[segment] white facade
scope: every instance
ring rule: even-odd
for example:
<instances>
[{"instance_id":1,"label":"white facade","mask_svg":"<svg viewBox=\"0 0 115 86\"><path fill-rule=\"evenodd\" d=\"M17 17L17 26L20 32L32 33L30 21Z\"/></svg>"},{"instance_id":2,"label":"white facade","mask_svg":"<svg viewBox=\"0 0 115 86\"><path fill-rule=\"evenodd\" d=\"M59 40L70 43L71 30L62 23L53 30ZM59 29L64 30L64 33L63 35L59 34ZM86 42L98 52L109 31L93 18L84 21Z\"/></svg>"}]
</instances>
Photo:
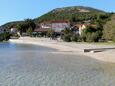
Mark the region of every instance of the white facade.
<instances>
[{"instance_id":1,"label":"white facade","mask_svg":"<svg viewBox=\"0 0 115 86\"><path fill-rule=\"evenodd\" d=\"M44 22L40 24L40 28L51 29L55 31L56 32L60 32L66 28L69 28L70 27L70 23L67 21L50 21L48 22Z\"/></svg>"},{"instance_id":2,"label":"white facade","mask_svg":"<svg viewBox=\"0 0 115 86\"><path fill-rule=\"evenodd\" d=\"M87 28L86 27L85 25L80 25L79 28L79 33L81 36L82 31Z\"/></svg>"},{"instance_id":3,"label":"white facade","mask_svg":"<svg viewBox=\"0 0 115 86\"><path fill-rule=\"evenodd\" d=\"M10 32L13 33L17 33L17 28L11 28Z\"/></svg>"},{"instance_id":4,"label":"white facade","mask_svg":"<svg viewBox=\"0 0 115 86\"><path fill-rule=\"evenodd\" d=\"M52 23L52 29L56 31L56 32L60 32L66 28L68 28L70 26L69 23L63 23L59 22L61 23Z\"/></svg>"},{"instance_id":5,"label":"white facade","mask_svg":"<svg viewBox=\"0 0 115 86\"><path fill-rule=\"evenodd\" d=\"M52 27L46 26L41 26L41 28L50 28Z\"/></svg>"},{"instance_id":6,"label":"white facade","mask_svg":"<svg viewBox=\"0 0 115 86\"><path fill-rule=\"evenodd\" d=\"M41 28L51 28L51 23L47 22L43 23L41 23Z\"/></svg>"}]
</instances>

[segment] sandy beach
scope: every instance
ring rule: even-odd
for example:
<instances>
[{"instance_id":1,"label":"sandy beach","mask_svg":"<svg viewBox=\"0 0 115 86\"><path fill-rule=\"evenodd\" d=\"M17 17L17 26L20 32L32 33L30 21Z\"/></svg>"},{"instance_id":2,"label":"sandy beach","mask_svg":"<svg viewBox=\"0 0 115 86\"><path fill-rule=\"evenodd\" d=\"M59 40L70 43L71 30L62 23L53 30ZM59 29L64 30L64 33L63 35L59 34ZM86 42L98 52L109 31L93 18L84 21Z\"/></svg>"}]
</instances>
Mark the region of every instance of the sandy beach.
<instances>
[{"instance_id":1,"label":"sandy beach","mask_svg":"<svg viewBox=\"0 0 115 86\"><path fill-rule=\"evenodd\" d=\"M95 53L91 53L91 52L86 53L82 52L85 50L83 49L88 49L103 48L114 48L115 46L111 45L99 45L95 44L81 43L75 43L73 42L69 43L56 40L51 40L48 38L34 38L26 37L22 37L18 39L11 39L8 41L16 43L30 44L33 44L52 48L59 50L61 52L57 52L59 53L74 54L72 55L77 54L89 56L92 58L102 61L107 62L115 63L115 52L114 54L115 50L114 49L110 50L112 49L109 50L109 49L102 52ZM58 53L56 52L51 52L54 53Z\"/></svg>"}]
</instances>

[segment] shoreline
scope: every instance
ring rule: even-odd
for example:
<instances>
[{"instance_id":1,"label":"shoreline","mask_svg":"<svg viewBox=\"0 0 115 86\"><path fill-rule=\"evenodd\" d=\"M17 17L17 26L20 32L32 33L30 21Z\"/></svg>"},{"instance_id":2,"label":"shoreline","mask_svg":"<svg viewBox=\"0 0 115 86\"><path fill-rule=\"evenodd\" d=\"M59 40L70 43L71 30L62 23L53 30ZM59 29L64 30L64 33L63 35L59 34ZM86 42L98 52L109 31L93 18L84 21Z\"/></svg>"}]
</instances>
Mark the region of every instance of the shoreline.
<instances>
[{"instance_id":1,"label":"shoreline","mask_svg":"<svg viewBox=\"0 0 115 86\"><path fill-rule=\"evenodd\" d=\"M60 52L58 53L71 54L78 54L91 57L91 58L101 61L106 62L115 63L115 56L114 58L115 54L115 50L108 50L101 52L95 53L87 52L89 53L85 53L82 51L86 48L98 48L102 47L101 48L109 47L113 47L115 46L101 45L90 44L78 43L79 44L75 43L71 42L73 43L61 42L60 42L56 40L51 40L48 38L34 38L26 37L22 37L18 39L10 39L9 42L23 44L30 44L42 46L51 48L56 49ZM54 51L53 53L55 53Z\"/></svg>"}]
</instances>

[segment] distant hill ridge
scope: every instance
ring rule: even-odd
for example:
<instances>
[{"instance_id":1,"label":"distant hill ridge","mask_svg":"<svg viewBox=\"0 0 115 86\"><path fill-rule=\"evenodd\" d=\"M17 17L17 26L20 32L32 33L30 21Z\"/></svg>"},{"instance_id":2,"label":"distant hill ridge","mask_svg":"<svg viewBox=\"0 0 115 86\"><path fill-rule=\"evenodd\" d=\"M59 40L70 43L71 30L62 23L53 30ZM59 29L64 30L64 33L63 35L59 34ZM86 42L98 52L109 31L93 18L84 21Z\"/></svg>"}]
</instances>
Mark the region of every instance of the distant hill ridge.
<instances>
[{"instance_id":1,"label":"distant hill ridge","mask_svg":"<svg viewBox=\"0 0 115 86\"><path fill-rule=\"evenodd\" d=\"M102 12L103 14L104 11L93 8L89 7L81 6L72 6L70 7L57 8L52 11L53 12L58 12L62 11L69 12L73 11L76 12Z\"/></svg>"},{"instance_id":2,"label":"distant hill ridge","mask_svg":"<svg viewBox=\"0 0 115 86\"><path fill-rule=\"evenodd\" d=\"M88 20L90 18L94 18L95 16L95 15L99 14L103 14L107 12L100 10L94 8L82 6L72 6L70 7L66 7L53 9L53 10L33 20L37 21L36 22L40 21L40 22L44 21L55 20L70 20L71 21L73 17L75 17L77 21L78 20Z\"/></svg>"}]
</instances>

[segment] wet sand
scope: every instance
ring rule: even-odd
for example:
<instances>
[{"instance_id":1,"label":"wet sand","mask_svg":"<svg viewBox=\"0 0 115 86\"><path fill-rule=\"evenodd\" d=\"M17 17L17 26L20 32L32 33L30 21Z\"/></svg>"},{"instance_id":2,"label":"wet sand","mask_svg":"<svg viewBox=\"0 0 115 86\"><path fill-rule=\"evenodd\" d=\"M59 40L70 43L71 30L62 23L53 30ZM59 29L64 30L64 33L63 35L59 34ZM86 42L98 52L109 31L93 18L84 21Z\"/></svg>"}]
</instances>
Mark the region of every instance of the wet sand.
<instances>
[{"instance_id":1,"label":"wet sand","mask_svg":"<svg viewBox=\"0 0 115 86\"><path fill-rule=\"evenodd\" d=\"M86 56L71 52L64 52L52 49L46 47L47 51L41 46L35 46L39 48L40 49L33 50L32 48L32 51L30 46L28 49L25 45L22 47L27 49L21 50L19 49L21 48L15 48L15 51L7 51L7 54L2 52L2 54L0 51L0 86L114 86L115 84L115 64L111 63L109 63L97 60ZM40 51L41 49L43 50L41 51Z\"/></svg>"}]
</instances>

